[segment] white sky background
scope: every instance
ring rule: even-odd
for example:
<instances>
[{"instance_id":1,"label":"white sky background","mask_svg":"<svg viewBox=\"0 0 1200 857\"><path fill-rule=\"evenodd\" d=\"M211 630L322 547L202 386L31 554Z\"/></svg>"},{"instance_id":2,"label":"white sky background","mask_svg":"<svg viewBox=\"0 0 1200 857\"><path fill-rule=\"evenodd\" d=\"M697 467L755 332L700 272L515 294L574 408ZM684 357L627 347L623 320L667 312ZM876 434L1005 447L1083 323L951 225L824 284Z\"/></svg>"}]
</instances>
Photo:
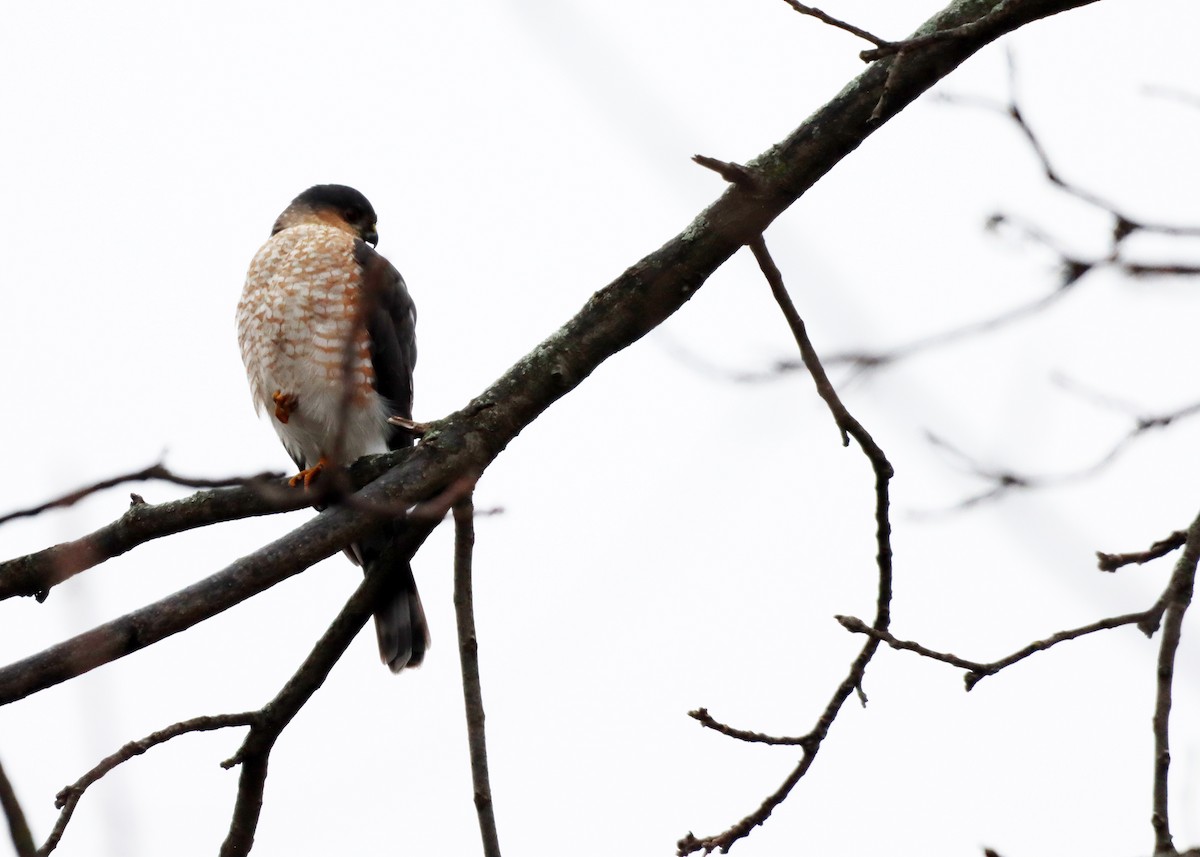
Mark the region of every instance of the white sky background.
<instances>
[{"instance_id":1,"label":"white sky background","mask_svg":"<svg viewBox=\"0 0 1200 857\"><path fill-rule=\"evenodd\" d=\"M860 70L860 42L769 0L570 3L25 4L8 9L0 35L2 359L6 464L0 512L157 460L184 474L223 476L291 466L269 426L252 414L232 318L247 264L285 203L314 182L346 182L366 192L380 214L381 249L405 275L420 310L416 417L433 420L463 405L623 270L676 233L724 188L691 154L745 161L783 137ZM608 363L519 437L480 482L476 503L506 512L478 523L476 596L494 791L507 854L672 854L679 835L715 833L749 812L792 770L796 751L740 744L700 728L685 713L700 705L733 725L775 733L808 732L860 644L831 619L838 612L870 618L876 582L869 469L858 450L844 450L807 377L747 386L722 377L792 356L795 346L748 254L738 254L663 328ZM845 400L895 462L896 634L986 661L1061 629L1146 607L1163 586L1171 561L1107 576L1094 571L1093 550L1139 550L1196 514L1194 421L1146 438L1100 477L949 516L917 519L982 487L923 438L930 429L992 464L1039 473L1070 472L1102 456L1130 422L1054 385L1055 371L1157 414L1196 400L1195 282L1127 282L1099 273L1039 318L844 385ZM739 854L971 854L1148 854L1154 642L1127 628L1061 646L963 693L959 670L884 650L866 674L867 709L848 704L806 780ZM1034 219L1083 254L1103 252L1106 220L1048 188L1020 135L998 115L925 97L877 133L771 227L767 237L819 349L885 348L1026 302L1054 287L1053 256L1021 241L983 234L982 221L997 209ZM450 528L442 528L415 561L435 643L422 670L395 678L377 663L373 633L365 631L275 749L255 854L477 854L451 601ZM1014 50L1024 110L1064 174L1147 219L1195 224L1197 108L1144 93L1147 84L1199 92L1195 2L1106 2L1028 28L968 62L935 92L1005 99L1005 47ZM256 708L274 695L355 586L360 572L338 556L195 629L0 711L0 753L40 841L54 823L53 794L123 743L187 717ZM58 851L64 855L214 855L225 834L238 776L217 766L242 739L234 730L179 738L122 767L87 793ZM194 582L308 519L304 512L204 529L147 545L61 585L42 606L27 598L0 605L0 659L8 663ZM1177 845L1200 841L1200 635L1191 615L1181 655L1173 732L1173 819ZM129 491L115 489L70 509L0 528L0 555L14 556L92 531L123 512ZM823 8L888 37L904 36L940 4L833 0ZM133 488L155 503L186 492L149 484Z\"/></svg>"}]
</instances>

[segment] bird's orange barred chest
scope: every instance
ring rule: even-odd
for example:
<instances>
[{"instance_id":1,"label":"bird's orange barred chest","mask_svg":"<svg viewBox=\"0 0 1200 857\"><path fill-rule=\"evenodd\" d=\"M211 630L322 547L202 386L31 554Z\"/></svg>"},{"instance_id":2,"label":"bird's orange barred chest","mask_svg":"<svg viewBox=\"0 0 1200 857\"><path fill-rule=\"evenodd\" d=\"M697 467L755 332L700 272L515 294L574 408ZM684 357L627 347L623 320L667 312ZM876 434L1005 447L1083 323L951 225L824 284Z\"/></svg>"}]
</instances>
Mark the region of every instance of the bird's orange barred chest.
<instances>
[{"instance_id":1,"label":"bird's orange barred chest","mask_svg":"<svg viewBox=\"0 0 1200 857\"><path fill-rule=\"evenodd\" d=\"M238 339L256 407L272 415L272 423L291 452L311 463L332 450L325 449L342 415L347 418L344 455L355 456L378 450L386 412L375 390L368 334L360 314L362 272L355 258L354 237L341 230L320 224L303 224L281 231L264 244L251 263L237 313ZM347 380L352 385L345 403Z\"/></svg>"}]
</instances>

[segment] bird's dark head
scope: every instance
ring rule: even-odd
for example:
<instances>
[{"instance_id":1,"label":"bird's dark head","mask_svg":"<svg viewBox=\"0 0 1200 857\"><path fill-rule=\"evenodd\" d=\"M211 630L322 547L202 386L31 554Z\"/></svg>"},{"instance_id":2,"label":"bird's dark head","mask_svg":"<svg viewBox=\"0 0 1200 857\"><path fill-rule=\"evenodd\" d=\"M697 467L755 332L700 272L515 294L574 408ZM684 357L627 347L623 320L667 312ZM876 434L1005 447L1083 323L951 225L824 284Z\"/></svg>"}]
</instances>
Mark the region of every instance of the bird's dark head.
<instances>
[{"instance_id":1,"label":"bird's dark head","mask_svg":"<svg viewBox=\"0 0 1200 857\"><path fill-rule=\"evenodd\" d=\"M376 214L371 204L363 194L351 187L334 184L325 184L311 187L296 197L275 222L272 234L302 223L323 223L349 232L372 246L377 245Z\"/></svg>"}]
</instances>

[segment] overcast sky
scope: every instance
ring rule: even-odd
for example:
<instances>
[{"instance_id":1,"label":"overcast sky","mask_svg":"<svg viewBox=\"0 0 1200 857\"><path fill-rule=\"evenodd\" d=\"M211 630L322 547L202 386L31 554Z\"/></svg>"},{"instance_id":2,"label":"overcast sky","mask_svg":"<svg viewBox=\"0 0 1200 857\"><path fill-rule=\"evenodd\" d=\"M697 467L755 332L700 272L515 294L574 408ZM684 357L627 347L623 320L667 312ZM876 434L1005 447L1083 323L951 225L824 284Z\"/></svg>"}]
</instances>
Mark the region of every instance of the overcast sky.
<instances>
[{"instance_id":1,"label":"overcast sky","mask_svg":"<svg viewBox=\"0 0 1200 857\"><path fill-rule=\"evenodd\" d=\"M678 232L724 188L691 154L746 161L783 137L862 69L859 41L769 0L601 2L13 4L0 28L1 212L5 469L0 514L161 458L181 474L215 477L291 467L271 428L253 413L232 322L247 265L286 202L314 182L359 187L379 211L380 249L403 272L419 308L416 418L433 420L462 406L622 271ZM795 765L794 750L743 745L702 729L685 715L698 706L739 727L787 735L808 732L860 645L831 616L871 616L875 585L871 474L858 450L846 450L806 377L737 384L795 349L749 254L739 254L661 329L609 362L520 436L480 481L477 506L505 510L478 523L476 602L501 843L510 854L671 854L680 835L716 833L753 810ZM1147 437L1101 475L954 514L929 516L986 487L925 438L932 431L987 464L1041 474L1071 473L1105 454L1131 421L1055 383L1062 376L1151 414L1196 401L1195 282L1127 282L1101 272L1037 318L859 378L834 371L849 405L895 462L896 634L973 659L995 659L1054 631L1148 606L1165 582L1170 560L1108 576L1094 571L1094 550L1139 550L1196 515L1194 421ZM1200 94L1194 1L1103 2L1028 28L983 51L845 159L766 235L820 350L884 349L991 315L1054 290L1054 255L983 222L998 210L1035 222L1082 255L1104 252L1107 220L1048 187L1020 133L997 113L937 95L1004 102L1011 50L1023 109L1063 174L1148 220L1196 224L1198 108L1146 87ZM738 853L955 855L1148 854L1155 642L1125 628L1041 654L965 694L958 670L883 650L865 677L870 706L847 705L808 777ZM434 640L423 668L395 677L377 662L373 632L364 632L275 749L255 854L477 854L452 611L449 528L442 528L414 562ZM55 820L54 793L122 744L184 718L256 708L276 693L360 579L341 555L186 633L0 711L0 754L40 842ZM226 833L238 775L219 768L242 738L233 730L181 738L125 765L87 793L61 845L63 857L212 856ZM57 587L44 605L27 599L0 604L0 659L8 663L186 586L309 519L309 511L213 527L147 545ZM1179 846L1200 841L1200 638L1192 615L1181 656L1173 735L1173 821ZM0 555L14 556L89 532L122 514L129 492L115 489L66 510L0 528ZM939 8L936 2L832 0L822 8L887 37L902 37ZM1197 259L1197 248L1144 240L1138 252ZM134 489L156 503L186 492L150 484Z\"/></svg>"}]
</instances>

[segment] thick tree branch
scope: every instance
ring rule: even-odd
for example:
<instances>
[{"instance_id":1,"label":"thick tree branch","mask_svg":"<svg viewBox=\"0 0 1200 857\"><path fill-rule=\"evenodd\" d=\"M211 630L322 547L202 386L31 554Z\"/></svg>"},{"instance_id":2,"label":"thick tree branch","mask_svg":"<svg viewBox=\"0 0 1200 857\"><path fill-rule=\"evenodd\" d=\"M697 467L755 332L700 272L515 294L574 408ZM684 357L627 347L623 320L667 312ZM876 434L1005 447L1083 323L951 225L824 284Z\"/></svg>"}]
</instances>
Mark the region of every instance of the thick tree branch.
<instances>
[{"instance_id":1,"label":"thick tree branch","mask_svg":"<svg viewBox=\"0 0 1200 857\"><path fill-rule=\"evenodd\" d=\"M302 509L327 496L323 489L315 493L289 489L284 480L270 481L255 476L240 487L201 491L189 497L153 505L137 501L117 520L86 536L28 555L0 562L0 600L18 596L37 596L41 601L52 587L81 572L154 539L221 522ZM407 449L382 455L363 457L350 468L348 478L352 489L358 489L385 472L411 452ZM129 475L97 484L117 483L131 479ZM95 491L95 485L72 494Z\"/></svg>"},{"instance_id":2,"label":"thick tree branch","mask_svg":"<svg viewBox=\"0 0 1200 857\"><path fill-rule=\"evenodd\" d=\"M180 591L0 670L0 704L11 702L81 674L100 665L132 653L217 614L295 574L357 540L379 524L378 518L341 505L326 510L291 533L231 564L226 569ZM427 495L437 491L437 484L445 479L453 483L456 476L434 466L416 474L411 459L359 493L366 502L395 503L416 501L418 490ZM414 514L400 542L411 556L439 521ZM411 495L405 489L405 478L413 486Z\"/></svg>"}]
</instances>

